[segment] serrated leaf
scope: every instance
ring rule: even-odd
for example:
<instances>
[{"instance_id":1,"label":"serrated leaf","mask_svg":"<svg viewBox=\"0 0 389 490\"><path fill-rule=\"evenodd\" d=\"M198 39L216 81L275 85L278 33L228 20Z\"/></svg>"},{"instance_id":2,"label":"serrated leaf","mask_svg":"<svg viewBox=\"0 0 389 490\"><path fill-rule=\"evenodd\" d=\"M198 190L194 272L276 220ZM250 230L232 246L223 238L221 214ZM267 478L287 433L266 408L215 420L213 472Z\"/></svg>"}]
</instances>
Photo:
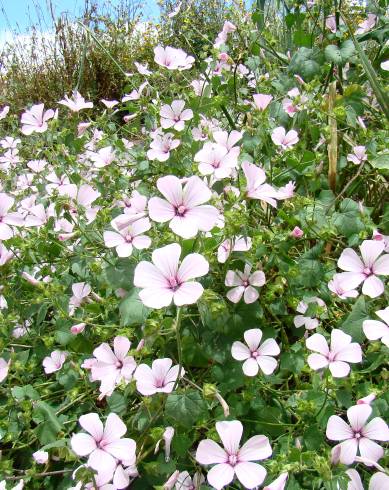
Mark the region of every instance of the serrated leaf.
<instances>
[{"instance_id":1,"label":"serrated leaf","mask_svg":"<svg viewBox=\"0 0 389 490\"><path fill-rule=\"evenodd\" d=\"M166 418L186 427L192 427L194 423L207 414L207 405L206 403L198 391L189 390L183 393L173 393L168 396L165 407L165 414Z\"/></svg>"},{"instance_id":2,"label":"serrated leaf","mask_svg":"<svg viewBox=\"0 0 389 490\"><path fill-rule=\"evenodd\" d=\"M329 45L325 47L324 53L327 60L334 63L338 65L344 65L348 62L355 52L354 44L351 40L347 40L342 43L340 47L333 45Z\"/></svg>"}]
</instances>

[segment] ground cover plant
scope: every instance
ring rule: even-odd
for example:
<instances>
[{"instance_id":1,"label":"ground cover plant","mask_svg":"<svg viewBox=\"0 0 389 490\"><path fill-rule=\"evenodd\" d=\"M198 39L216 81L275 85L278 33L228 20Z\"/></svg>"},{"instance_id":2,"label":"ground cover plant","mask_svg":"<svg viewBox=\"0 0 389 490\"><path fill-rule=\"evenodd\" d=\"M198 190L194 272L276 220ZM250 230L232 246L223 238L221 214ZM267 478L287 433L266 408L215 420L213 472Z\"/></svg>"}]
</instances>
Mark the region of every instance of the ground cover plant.
<instances>
[{"instance_id":1,"label":"ground cover plant","mask_svg":"<svg viewBox=\"0 0 389 490\"><path fill-rule=\"evenodd\" d=\"M385 86L388 71L387 26L384 1L362 7L348 2L258 2L249 10L237 5L227 8L215 37L194 23L190 34L177 28L191 4L168 4L163 42L156 36L151 59L120 68L127 77L120 98L92 101L77 89L50 105L31 94L31 102L21 113L4 103L0 110L0 288L0 488L63 489L270 489L383 490L389 487L387 444L389 315L387 279L389 274L388 133L389 104Z\"/></svg>"}]
</instances>

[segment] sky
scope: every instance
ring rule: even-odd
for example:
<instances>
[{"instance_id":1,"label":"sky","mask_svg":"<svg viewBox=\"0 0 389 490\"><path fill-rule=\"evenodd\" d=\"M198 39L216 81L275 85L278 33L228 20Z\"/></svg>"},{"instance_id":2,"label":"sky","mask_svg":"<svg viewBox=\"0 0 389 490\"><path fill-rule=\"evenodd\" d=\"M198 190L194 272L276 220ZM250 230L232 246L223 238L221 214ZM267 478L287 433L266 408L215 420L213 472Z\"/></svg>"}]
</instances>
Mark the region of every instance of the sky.
<instances>
[{"instance_id":1,"label":"sky","mask_svg":"<svg viewBox=\"0 0 389 490\"><path fill-rule=\"evenodd\" d=\"M47 24L42 26L44 30L49 29L51 25L51 16L47 4L47 0L0 0L0 39L5 37L12 30L23 33L27 30L30 25L36 23L40 19ZM72 15L76 16L82 12L84 4L84 0L51 0L55 8L56 15L66 11ZM156 17L158 13L157 0L139 0L143 5L144 18L148 19ZM116 5L120 4L120 0L100 0Z\"/></svg>"}]
</instances>

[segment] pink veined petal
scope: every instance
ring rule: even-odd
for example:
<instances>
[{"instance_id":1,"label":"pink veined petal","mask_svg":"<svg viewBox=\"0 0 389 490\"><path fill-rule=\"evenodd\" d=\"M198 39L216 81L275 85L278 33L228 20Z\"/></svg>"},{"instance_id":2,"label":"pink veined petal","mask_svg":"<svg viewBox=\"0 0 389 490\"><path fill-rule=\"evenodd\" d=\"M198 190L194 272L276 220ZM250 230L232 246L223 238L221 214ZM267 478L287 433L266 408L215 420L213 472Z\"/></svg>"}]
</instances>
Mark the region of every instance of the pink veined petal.
<instances>
[{"instance_id":1,"label":"pink veined petal","mask_svg":"<svg viewBox=\"0 0 389 490\"><path fill-rule=\"evenodd\" d=\"M105 451L97 448L90 455L88 459L88 465L92 468L96 470L113 474L116 467L116 462L115 458Z\"/></svg>"},{"instance_id":2,"label":"pink veined petal","mask_svg":"<svg viewBox=\"0 0 389 490\"><path fill-rule=\"evenodd\" d=\"M255 190L259 186L265 182L266 178L265 172L259 167L255 165L248 162L243 162L241 166L246 178L247 182L247 190L250 191Z\"/></svg>"},{"instance_id":3,"label":"pink veined petal","mask_svg":"<svg viewBox=\"0 0 389 490\"><path fill-rule=\"evenodd\" d=\"M172 231L179 236L185 239L191 238L195 236L198 232L198 223L196 219L191 217L187 212L184 216L176 216L170 221L169 226Z\"/></svg>"},{"instance_id":4,"label":"pink veined petal","mask_svg":"<svg viewBox=\"0 0 389 490\"><path fill-rule=\"evenodd\" d=\"M369 484L369 490L382 490L388 488L389 488L389 476L382 472L376 472L371 478Z\"/></svg>"},{"instance_id":5,"label":"pink veined petal","mask_svg":"<svg viewBox=\"0 0 389 490\"><path fill-rule=\"evenodd\" d=\"M185 375L185 371L182 367L180 371L179 365L175 365L170 368L167 372L165 376L165 384L171 384L173 385L176 381L178 377L178 376L180 372L180 378L181 378Z\"/></svg>"},{"instance_id":6,"label":"pink veined petal","mask_svg":"<svg viewBox=\"0 0 389 490\"><path fill-rule=\"evenodd\" d=\"M265 375L270 375L274 372L277 367L277 360L272 357L268 356L261 355L256 359L260 368Z\"/></svg>"},{"instance_id":7,"label":"pink veined petal","mask_svg":"<svg viewBox=\"0 0 389 490\"><path fill-rule=\"evenodd\" d=\"M259 293L256 289L251 286L249 286L245 288L244 295L244 301L246 304L250 304L255 302L258 298L259 297Z\"/></svg>"},{"instance_id":8,"label":"pink veined petal","mask_svg":"<svg viewBox=\"0 0 389 490\"><path fill-rule=\"evenodd\" d=\"M133 239L132 244L136 249L146 249L150 247L151 243L151 239L145 235L139 235L141 236L137 236Z\"/></svg>"},{"instance_id":9,"label":"pink veined petal","mask_svg":"<svg viewBox=\"0 0 389 490\"><path fill-rule=\"evenodd\" d=\"M314 351L314 352L318 352L324 356L328 356L329 352L329 348L326 340L323 335L319 334L316 333L306 339L306 345L308 349Z\"/></svg>"},{"instance_id":10,"label":"pink veined petal","mask_svg":"<svg viewBox=\"0 0 389 490\"><path fill-rule=\"evenodd\" d=\"M376 311L376 315L379 317L389 326L389 306L385 308L386 309Z\"/></svg>"},{"instance_id":11,"label":"pink veined petal","mask_svg":"<svg viewBox=\"0 0 389 490\"><path fill-rule=\"evenodd\" d=\"M152 287L143 289L139 292L139 296L143 304L148 307L158 309L162 308L170 305L173 299L174 294L172 290L165 287Z\"/></svg>"},{"instance_id":12,"label":"pink veined petal","mask_svg":"<svg viewBox=\"0 0 389 490\"><path fill-rule=\"evenodd\" d=\"M124 241L124 237L120 234L115 232L109 231L105 231L103 235L105 246L110 248L115 247L123 243Z\"/></svg>"},{"instance_id":13,"label":"pink veined petal","mask_svg":"<svg viewBox=\"0 0 389 490\"><path fill-rule=\"evenodd\" d=\"M105 442L109 444L110 443L116 441L122 437L127 431L126 425L123 422L118 415L114 413L110 413L108 416L105 424L103 437Z\"/></svg>"},{"instance_id":14,"label":"pink veined petal","mask_svg":"<svg viewBox=\"0 0 389 490\"><path fill-rule=\"evenodd\" d=\"M152 197L148 203L148 208L150 219L157 222L162 223L172 220L175 216L175 209L173 205L164 199L157 197Z\"/></svg>"},{"instance_id":15,"label":"pink veined petal","mask_svg":"<svg viewBox=\"0 0 389 490\"><path fill-rule=\"evenodd\" d=\"M166 279L159 269L150 262L142 261L138 263L135 269L134 276L134 286L142 288L168 288L169 285Z\"/></svg>"},{"instance_id":16,"label":"pink veined petal","mask_svg":"<svg viewBox=\"0 0 389 490\"><path fill-rule=\"evenodd\" d=\"M335 361L329 363L329 369L333 377L336 378L346 377L349 374L350 370L350 366L346 363L342 361Z\"/></svg>"},{"instance_id":17,"label":"pink veined petal","mask_svg":"<svg viewBox=\"0 0 389 490\"><path fill-rule=\"evenodd\" d=\"M328 359L324 356L320 354L310 354L307 359L308 364L311 369L315 370L319 370L325 368L329 365Z\"/></svg>"},{"instance_id":18,"label":"pink veined petal","mask_svg":"<svg viewBox=\"0 0 389 490\"><path fill-rule=\"evenodd\" d=\"M373 441L363 436L359 441L359 450L361 457L376 462L384 456L384 451L382 447ZM366 466L372 466L370 463L365 462Z\"/></svg>"},{"instance_id":19,"label":"pink veined petal","mask_svg":"<svg viewBox=\"0 0 389 490\"><path fill-rule=\"evenodd\" d=\"M339 444L340 450L340 455L339 459L342 464L348 465L352 464L355 460L356 455L358 450L358 443L356 439L349 439Z\"/></svg>"},{"instance_id":20,"label":"pink veined petal","mask_svg":"<svg viewBox=\"0 0 389 490\"><path fill-rule=\"evenodd\" d=\"M389 429L386 423L381 417L376 417L370 421L362 430L362 434L363 436L373 440L383 441L385 442L389 441Z\"/></svg>"},{"instance_id":21,"label":"pink veined petal","mask_svg":"<svg viewBox=\"0 0 389 490\"><path fill-rule=\"evenodd\" d=\"M384 291L384 285L382 281L377 276L371 275L364 281L362 289L362 293L372 298L375 298L381 295Z\"/></svg>"},{"instance_id":22,"label":"pink veined petal","mask_svg":"<svg viewBox=\"0 0 389 490\"><path fill-rule=\"evenodd\" d=\"M374 320L365 320L363 323L363 330L366 336L370 340L377 340L385 336L385 335L389 335L389 326L384 323L380 321Z\"/></svg>"},{"instance_id":23,"label":"pink veined petal","mask_svg":"<svg viewBox=\"0 0 389 490\"><path fill-rule=\"evenodd\" d=\"M79 456L86 456L96 449L97 446L94 438L88 434L83 433L79 433L72 436L71 441L71 446L73 451Z\"/></svg>"},{"instance_id":24,"label":"pink veined petal","mask_svg":"<svg viewBox=\"0 0 389 490\"><path fill-rule=\"evenodd\" d=\"M252 489L257 487L262 484L266 476L266 472L265 468L260 465L256 463L250 462L243 462L237 464L234 468L236 476L243 486L248 489Z\"/></svg>"},{"instance_id":25,"label":"pink veined petal","mask_svg":"<svg viewBox=\"0 0 389 490\"><path fill-rule=\"evenodd\" d=\"M83 415L79 418L79 422L82 428L87 432L98 442L103 436L103 424L100 419L97 413L88 413L90 414Z\"/></svg>"},{"instance_id":26,"label":"pink veined petal","mask_svg":"<svg viewBox=\"0 0 389 490\"><path fill-rule=\"evenodd\" d=\"M214 226L219 217L220 213L214 206L208 205L200 205L190 209L186 212L185 216L192 219L196 221L198 229L202 231L210 231Z\"/></svg>"},{"instance_id":27,"label":"pink veined petal","mask_svg":"<svg viewBox=\"0 0 389 490\"><path fill-rule=\"evenodd\" d=\"M98 360L107 364L115 364L117 360L117 359L113 352L111 348L108 343L104 343L94 349L93 354Z\"/></svg>"},{"instance_id":28,"label":"pink veined petal","mask_svg":"<svg viewBox=\"0 0 389 490\"><path fill-rule=\"evenodd\" d=\"M183 194L182 189L182 185L179 179L173 175L170 175L159 178L157 181L157 188L161 193L169 202L175 206L178 206L182 204L182 196Z\"/></svg>"},{"instance_id":29,"label":"pink veined petal","mask_svg":"<svg viewBox=\"0 0 389 490\"><path fill-rule=\"evenodd\" d=\"M152 254L152 260L155 265L161 272L166 278L175 278L178 270L178 266L179 260L181 253L181 248L179 244L173 243L174 244L167 245L161 248L154 250Z\"/></svg>"},{"instance_id":30,"label":"pink veined petal","mask_svg":"<svg viewBox=\"0 0 389 490\"><path fill-rule=\"evenodd\" d=\"M286 134L285 128L281 127L278 127L274 129L271 135L271 138L274 144L279 145L281 145L282 144Z\"/></svg>"},{"instance_id":31,"label":"pink veined petal","mask_svg":"<svg viewBox=\"0 0 389 490\"><path fill-rule=\"evenodd\" d=\"M274 339L266 339L262 344L258 350L258 351L261 356L276 356L281 353L280 352L280 348L277 343Z\"/></svg>"},{"instance_id":32,"label":"pink veined petal","mask_svg":"<svg viewBox=\"0 0 389 490\"><path fill-rule=\"evenodd\" d=\"M262 337L262 331L259 329L249 329L244 332L244 339L251 351L256 351L258 348L260 344Z\"/></svg>"},{"instance_id":33,"label":"pink veined petal","mask_svg":"<svg viewBox=\"0 0 389 490\"><path fill-rule=\"evenodd\" d=\"M197 176L191 176L188 180L184 187L183 192L183 204L187 207L192 208L200 205L210 200L212 193L208 186Z\"/></svg>"},{"instance_id":34,"label":"pink veined petal","mask_svg":"<svg viewBox=\"0 0 389 490\"><path fill-rule=\"evenodd\" d=\"M384 254L383 256L379 257L376 261L373 266L373 270L374 274L381 275L389 275L389 254Z\"/></svg>"},{"instance_id":35,"label":"pink veined petal","mask_svg":"<svg viewBox=\"0 0 389 490\"><path fill-rule=\"evenodd\" d=\"M330 349L332 353L336 353L349 346L352 340L352 337L341 330L337 329L333 329L331 332L331 338Z\"/></svg>"},{"instance_id":36,"label":"pink veined petal","mask_svg":"<svg viewBox=\"0 0 389 490\"><path fill-rule=\"evenodd\" d=\"M266 281L264 272L262 271L255 271L254 273L250 275L249 280L250 285L258 287L260 287L264 285Z\"/></svg>"},{"instance_id":37,"label":"pink veined petal","mask_svg":"<svg viewBox=\"0 0 389 490\"><path fill-rule=\"evenodd\" d=\"M336 441L341 441L345 439L353 439L354 433L350 426L342 419L338 415L334 415L329 418L327 425L326 432L326 437L331 440Z\"/></svg>"},{"instance_id":38,"label":"pink veined petal","mask_svg":"<svg viewBox=\"0 0 389 490\"><path fill-rule=\"evenodd\" d=\"M208 471L207 478L209 484L217 490L220 490L227 485L233 480L234 476L234 468L228 464L218 464L213 467Z\"/></svg>"},{"instance_id":39,"label":"pink veined petal","mask_svg":"<svg viewBox=\"0 0 389 490\"><path fill-rule=\"evenodd\" d=\"M346 471L346 473L351 480L349 484L348 482L347 490L364 490L364 488L359 474L356 470L352 469L350 469Z\"/></svg>"},{"instance_id":40,"label":"pink veined petal","mask_svg":"<svg viewBox=\"0 0 389 490\"><path fill-rule=\"evenodd\" d=\"M134 236L138 236L147 231L151 229L151 224L148 218L142 218L135 221L131 224L132 235Z\"/></svg>"},{"instance_id":41,"label":"pink veined petal","mask_svg":"<svg viewBox=\"0 0 389 490\"><path fill-rule=\"evenodd\" d=\"M285 473L283 473L271 483L262 488L264 489L262 490L284 490L289 475L286 471Z\"/></svg>"},{"instance_id":42,"label":"pink veined petal","mask_svg":"<svg viewBox=\"0 0 389 490\"><path fill-rule=\"evenodd\" d=\"M244 462L262 460L267 458L271 456L272 450L270 445L269 440L266 436L261 435L257 435L252 437L240 448L238 456L239 456L239 460Z\"/></svg>"},{"instance_id":43,"label":"pink veined petal","mask_svg":"<svg viewBox=\"0 0 389 490\"><path fill-rule=\"evenodd\" d=\"M236 360L242 361L247 359L251 357L251 353L247 346L241 342L240 341L236 341L232 344L231 353L232 357Z\"/></svg>"},{"instance_id":44,"label":"pink veined petal","mask_svg":"<svg viewBox=\"0 0 389 490\"><path fill-rule=\"evenodd\" d=\"M2 222L0 224L0 240L7 240L13 236L13 232L11 228L6 224Z\"/></svg>"},{"instance_id":45,"label":"pink veined petal","mask_svg":"<svg viewBox=\"0 0 389 490\"><path fill-rule=\"evenodd\" d=\"M384 241L372 240L364 240L361 245L360 249L363 260L366 267L372 268L374 263L379 256L383 251L385 247Z\"/></svg>"},{"instance_id":46,"label":"pink veined petal","mask_svg":"<svg viewBox=\"0 0 389 490\"><path fill-rule=\"evenodd\" d=\"M340 269L350 272L361 273L364 268L364 264L354 250L350 248L346 248L342 253L338 260L337 264Z\"/></svg>"},{"instance_id":47,"label":"pink veined petal","mask_svg":"<svg viewBox=\"0 0 389 490\"><path fill-rule=\"evenodd\" d=\"M157 359L153 361L152 365L152 369L153 375L156 380L165 380L166 376L170 369L172 365L172 360L169 358L163 358L161 359Z\"/></svg>"},{"instance_id":48,"label":"pink veined petal","mask_svg":"<svg viewBox=\"0 0 389 490\"><path fill-rule=\"evenodd\" d=\"M245 290L244 286L237 286L239 287L232 288L232 289L228 291L226 295L229 300L234 303L238 303L240 301Z\"/></svg>"},{"instance_id":49,"label":"pink veined petal","mask_svg":"<svg viewBox=\"0 0 389 490\"><path fill-rule=\"evenodd\" d=\"M334 360L338 361L342 361L350 363L355 363L362 362L362 350L359 344L357 343L352 343L340 350L338 352L334 358Z\"/></svg>"},{"instance_id":50,"label":"pink veined petal","mask_svg":"<svg viewBox=\"0 0 389 490\"><path fill-rule=\"evenodd\" d=\"M119 244L116 248L117 255L120 257L127 257L131 256L133 249L133 245L130 243L124 242L126 243Z\"/></svg>"},{"instance_id":51,"label":"pink veined petal","mask_svg":"<svg viewBox=\"0 0 389 490\"><path fill-rule=\"evenodd\" d=\"M216 429L221 439L225 449L229 455L236 455L238 451L240 442L243 432L243 427L240 421L235 420L233 421L220 421L216 423Z\"/></svg>"},{"instance_id":52,"label":"pink veined petal","mask_svg":"<svg viewBox=\"0 0 389 490\"><path fill-rule=\"evenodd\" d=\"M131 343L127 337L121 336L116 336L114 340L114 352L116 356L119 360L123 361L128 352L131 347Z\"/></svg>"},{"instance_id":53,"label":"pink veined petal","mask_svg":"<svg viewBox=\"0 0 389 490\"><path fill-rule=\"evenodd\" d=\"M356 405L351 407L347 410L347 416L351 426L353 430L357 432L361 431L372 412L372 406L365 404L360 405Z\"/></svg>"},{"instance_id":54,"label":"pink veined petal","mask_svg":"<svg viewBox=\"0 0 389 490\"><path fill-rule=\"evenodd\" d=\"M245 361L242 366L242 369L245 375L248 376L252 377L257 375L259 371L259 366L257 360L251 357L246 360Z\"/></svg>"},{"instance_id":55,"label":"pink veined petal","mask_svg":"<svg viewBox=\"0 0 389 490\"><path fill-rule=\"evenodd\" d=\"M301 327L305 324L306 319L307 318L302 315L299 315L295 316L293 321L296 328L300 328Z\"/></svg>"},{"instance_id":56,"label":"pink veined petal","mask_svg":"<svg viewBox=\"0 0 389 490\"><path fill-rule=\"evenodd\" d=\"M145 396L149 396L156 393L155 378L152 371L150 367L145 364L139 365L134 373L134 378L136 381L136 385L137 389L141 394Z\"/></svg>"},{"instance_id":57,"label":"pink veined petal","mask_svg":"<svg viewBox=\"0 0 389 490\"><path fill-rule=\"evenodd\" d=\"M106 451L114 457L121 461L126 461L129 455L135 451L136 446L135 441L129 438L121 438L123 439L116 440L110 443L104 447L105 452Z\"/></svg>"},{"instance_id":58,"label":"pink veined petal","mask_svg":"<svg viewBox=\"0 0 389 490\"><path fill-rule=\"evenodd\" d=\"M207 439L200 442L196 452L196 461L204 465L225 463L228 458L226 451L217 444L214 440Z\"/></svg>"},{"instance_id":59,"label":"pink veined petal","mask_svg":"<svg viewBox=\"0 0 389 490\"><path fill-rule=\"evenodd\" d=\"M204 290L202 285L197 282L187 282L180 285L178 289L173 293L173 300L175 305L179 306L196 303L203 293Z\"/></svg>"},{"instance_id":60,"label":"pink veined petal","mask_svg":"<svg viewBox=\"0 0 389 490\"><path fill-rule=\"evenodd\" d=\"M228 270L226 276L225 281L225 285L228 286L241 286L243 282L241 277L236 271Z\"/></svg>"}]
</instances>

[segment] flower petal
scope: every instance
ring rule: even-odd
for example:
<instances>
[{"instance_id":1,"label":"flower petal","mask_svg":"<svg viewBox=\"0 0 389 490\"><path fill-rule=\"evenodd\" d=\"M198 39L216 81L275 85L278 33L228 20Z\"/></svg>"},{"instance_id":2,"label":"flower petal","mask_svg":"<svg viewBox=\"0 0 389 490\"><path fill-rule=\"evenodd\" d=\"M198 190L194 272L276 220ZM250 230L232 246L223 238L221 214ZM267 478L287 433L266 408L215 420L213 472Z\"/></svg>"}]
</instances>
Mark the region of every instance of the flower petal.
<instances>
[{"instance_id":1,"label":"flower petal","mask_svg":"<svg viewBox=\"0 0 389 490\"><path fill-rule=\"evenodd\" d=\"M234 469L237 477L244 487L248 489L252 489L261 485L265 478L267 473L264 467L256 463L250 462L243 462L237 464Z\"/></svg>"},{"instance_id":2,"label":"flower petal","mask_svg":"<svg viewBox=\"0 0 389 490\"><path fill-rule=\"evenodd\" d=\"M227 461L228 457L226 451L222 448L214 440L207 439L200 442L196 452L196 461L200 463L205 465L223 463Z\"/></svg>"}]
</instances>

